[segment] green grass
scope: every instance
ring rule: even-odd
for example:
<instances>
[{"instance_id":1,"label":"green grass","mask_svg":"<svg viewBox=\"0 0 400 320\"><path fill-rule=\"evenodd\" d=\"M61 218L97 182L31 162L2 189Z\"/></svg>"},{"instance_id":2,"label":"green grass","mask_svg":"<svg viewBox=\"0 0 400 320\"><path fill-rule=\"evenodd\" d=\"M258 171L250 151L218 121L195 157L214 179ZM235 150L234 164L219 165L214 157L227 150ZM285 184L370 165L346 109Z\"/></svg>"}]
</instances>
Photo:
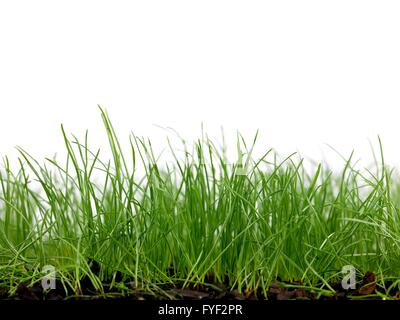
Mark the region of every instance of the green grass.
<instances>
[{"instance_id":1,"label":"green grass","mask_svg":"<svg viewBox=\"0 0 400 320\"><path fill-rule=\"evenodd\" d=\"M0 286L9 288L12 294L20 281L36 283L41 280L41 267L50 264L57 268L57 278L68 288L79 294L82 280L86 275L101 294L104 285L123 286L114 280L117 273L149 290L157 290L162 284L180 281L186 286L206 282L207 275L213 274L217 282L228 278L230 286L242 291L263 288L264 295L270 283L278 277L284 281L299 280L304 286L326 295L334 293L330 284L341 279L341 270L344 265L353 264L360 274L370 270L377 275L378 287L390 279L395 287L400 283L400 184L385 165L380 141L380 160L376 161L374 170L359 170L354 167L351 155L345 162L341 174L335 174L325 165L315 165L314 170L306 170L303 161L294 154L281 160L271 149L254 161L250 156L256 137L249 146L238 136L238 154L243 163L228 164L221 149L204 136L182 155L170 147L175 162L162 162L153 151L150 142L132 135L129 140L130 148L123 151L107 114L100 108L113 158L106 161L101 160L101 152L89 150L87 134L82 141L61 131L68 156L62 163L50 158L39 162L23 149L19 148L20 158L14 169L5 157L0 173ZM88 259L96 260L102 266L99 274L92 273ZM172 276L167 272L171 266L176 270ZM241 171L247 160L246 175Z\"/></svg>"}]
</instances>

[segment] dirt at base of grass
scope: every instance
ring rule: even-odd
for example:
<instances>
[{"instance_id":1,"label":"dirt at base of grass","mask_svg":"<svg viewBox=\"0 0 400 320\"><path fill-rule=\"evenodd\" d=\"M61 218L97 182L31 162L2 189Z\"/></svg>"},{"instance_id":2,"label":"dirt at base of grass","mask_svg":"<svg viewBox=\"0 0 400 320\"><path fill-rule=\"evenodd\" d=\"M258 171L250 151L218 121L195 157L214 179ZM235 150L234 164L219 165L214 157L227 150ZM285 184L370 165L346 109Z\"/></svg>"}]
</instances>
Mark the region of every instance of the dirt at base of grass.
<instances>
[{"instance_id":1,"label":"dirt at base of grass","mask_svg":"<svg viewBox=\"0 0 400 320\"><path fill-rule=\"evenodd\" d=\"M68 299L83 300L117 299L132 300L163 300L168 299L185 300L218 299L229 300L339 300L349 300L382 299L378 293L380 293L384 296L400 300L400 290L398 287L388 292L384 289L376 285L375 275L371 272L367 272L358 284L356 289L343 290L341 283L334 283L330 286L335 290L335 294L331 295L322 295L305 288L301 288L302 282L289 282L275 281L271 283L266 293L261 288L247 292L240 292L237 290L232 290L225 284L218 283L188 287L183 288L183 284L169 284L158 286L158 290L152 292L144 290L138 285L133 282L129 282L124 284L126 288L131 288L128 294L124 294L116 288L111 289L105 285L104 288L104 294L100 294L94 290L89 281L84 279L81 282L81 290L80 294L65 292L61 283L56 282L56 289L47 291L43 290L41 284L29 285L23 282L19 284L15 294L10 295L8 290L4 288L0 288L0 299L11 300L29 300L33 301L46 300L64 300ZM390 287L390 283L388 283L386 288Z\"/></svg>"}]
</instances>

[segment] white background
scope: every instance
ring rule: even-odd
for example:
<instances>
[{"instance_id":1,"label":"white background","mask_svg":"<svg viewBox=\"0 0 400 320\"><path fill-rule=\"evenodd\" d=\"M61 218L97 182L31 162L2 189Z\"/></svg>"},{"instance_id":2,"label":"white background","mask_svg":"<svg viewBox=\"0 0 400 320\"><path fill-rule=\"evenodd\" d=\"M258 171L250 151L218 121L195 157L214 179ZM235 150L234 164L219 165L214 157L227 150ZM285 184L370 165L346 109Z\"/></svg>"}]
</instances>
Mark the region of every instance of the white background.
<instances>
[{"instance_id":1,"label":"white background","mask_svg":"<svg viewBox=\"0 0 400 320\"><path fill-rule=\"evenodd\" d=\"M220 126L225 127L225 135L232 148L237 129L248 139L260 128L259 148L266 149L273 147L283 154L298 150L304 155L321 161L324 155L333 165L342 162L324 143L330 144L347 156L353 147L366 162L372 160L368 139L376 143L376 135L380 135L384 144L387 161L400 166L399 124L400 85L400 1L337 0L333 1L233 1L208 0L156 1L87 1L0 0L0 156L16 154L14 145L21 145L38 157L53 155L63 148L59 125L63 122L67 130L81 136L88 128L95 146L106 146L97 103L107 109L121 138L126 138L130 132L151 138L158 149L165 146L166 131L155 126L172 127L188 140L199 137L202 123L211 136L219 136Z\"/></svg>"}]
</instances>

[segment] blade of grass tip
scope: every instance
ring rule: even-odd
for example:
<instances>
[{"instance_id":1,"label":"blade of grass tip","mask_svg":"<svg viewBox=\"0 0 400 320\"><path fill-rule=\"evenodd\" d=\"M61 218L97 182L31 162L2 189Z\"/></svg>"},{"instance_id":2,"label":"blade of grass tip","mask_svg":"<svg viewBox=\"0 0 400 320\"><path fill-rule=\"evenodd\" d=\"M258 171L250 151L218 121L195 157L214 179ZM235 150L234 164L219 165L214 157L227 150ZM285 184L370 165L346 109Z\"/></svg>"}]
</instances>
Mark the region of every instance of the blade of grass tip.
<instances>
[{"instance_id":1,"label":"blade of grass tip","mask_svg":"<svg viewBox=\"0 0 400 320\"><path fill-rule=\"evenodd\" d=\"M391 190L390 186L391 186L390 180L390 176L387 171L384 156L383 145L380 136L378 136L381 160L382 172L382 180L384 177L385 181L385 188L386 196L385 198L386 202L386 206L389 217L393 217L391 201Z\"/></svg>"},{"instance_id":2,"label":"blade of grass tip","mask_svg":"<svg viewBox=\"0 0 400 320\"><path fill-rule=\"evenodd\" d=\"M98 104L99 111L100 109L102 119L105 126L106 127L109 140L109 143L113 153L116 166L120 166L120 161L122 160L123 167L125 170L125 176L127 177L129 176L129 172L126 160L125 159L123 151L116 133L109 116L105 110L99 105Z\"/></svg>"},{"instance_id":3,"label":"blade of grass tip","mask_svg":"<svg viewBox=\"0 0 400 320\"><path fill-rule=\"evenodd\" d=\"M246 168L251 160L251 156L253 152L257 139L259 134L259 130L257 129L254 137L253 140L250 150L248 150L244 137L241 134L240 137L245 147L247 155L246 164L245 166Z\"/></svg>"}]
</instances>

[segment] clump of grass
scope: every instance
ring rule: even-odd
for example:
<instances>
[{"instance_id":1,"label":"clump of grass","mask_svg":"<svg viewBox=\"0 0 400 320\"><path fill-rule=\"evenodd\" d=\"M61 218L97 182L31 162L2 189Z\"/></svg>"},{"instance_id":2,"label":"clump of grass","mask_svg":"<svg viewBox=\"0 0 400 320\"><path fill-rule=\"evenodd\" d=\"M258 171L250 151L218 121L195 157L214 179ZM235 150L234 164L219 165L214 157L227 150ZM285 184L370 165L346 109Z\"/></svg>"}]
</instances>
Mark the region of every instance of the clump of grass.
<instances>
[{"instance_id":1,"label":"clump of grass","mask_svg":"<svg viewBox=\"0 0 400 320\"><path fill-rule=\"evenodd\" d=\"M337 280L344 265L353 264L360 273L373 271L382 285L388 278L394 283L400 283L400 242L399 183L392 178L392 171L386 167L381 147L381 160L376 162L376 172L354 169L351 156L346 160L341 175L336 175L326 166L319 164L312 171L306 170L303 161L292 155L281 160L271 149L254 161L249 157L256 140L248 148L242 137L238 138L239 159L248 159L229 166L222 152L207 137L193 143L193 152L186 151L182 157L171 147L174 163L161 163L153 152L150 141L130 135L130 151L123 151L107 114L100 108L113 158L104 162L99 151L89 150L87 133L83 142L61 129L67 154L64 165L51 158L42 163L19 147L20 156L17 169L13 171L7 157L0 172L0 276L3 286L9 287L11 293L21 281L36 282L40 280L42 266L51 264L57 269L57 277L64 287L80 293L82 279L89 279L94 288L102 293L104 285L118 286L117 278L128 279L137 285L154 291L163 284L180 282L185 286L203 284L212 276L215 282L228 281L230 287L248 291L260 289L266 295L269 284L278 278L287 281L301 281L302 285L325 294L333 293L332 283ZM96 261L100 268L94 273L89 261Z\"/></svg>"}]
</instances>

